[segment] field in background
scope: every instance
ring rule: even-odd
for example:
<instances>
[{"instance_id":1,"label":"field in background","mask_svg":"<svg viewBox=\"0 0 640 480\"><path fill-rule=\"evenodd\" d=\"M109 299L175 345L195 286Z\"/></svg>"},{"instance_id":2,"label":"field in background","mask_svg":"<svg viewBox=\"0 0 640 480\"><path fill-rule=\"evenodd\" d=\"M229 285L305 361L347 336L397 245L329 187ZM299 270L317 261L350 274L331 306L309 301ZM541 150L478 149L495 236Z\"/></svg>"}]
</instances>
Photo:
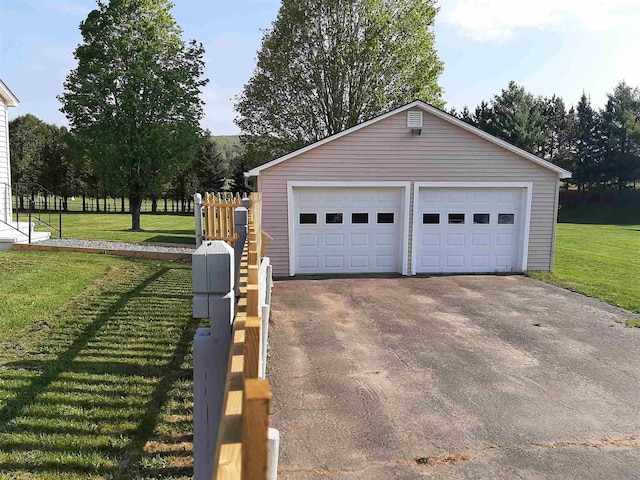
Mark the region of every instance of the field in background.
<instances>
[{"instance_id":1,"label":"field in background","mask_svg":"<svg viewBox=\"0 0 640 480\"><path fill-rule=\"evenodd\" d=\"M62 219L63 238L72 238L141 242L178 243L195 245L195 221L193 216L171 215L142 215L141 220L142 232L131 232L131 215L125 214L62 213ZM49 229L44 225L36 225L36 231L46 231ZM54 225L57 225L57 215L54 219Z\"/></svg>"},{"instance_id":2,"label":"field in background","mask_svg":"<svg viewBox=\"0 0 640 480\"><path fill-rule=\"evenodd\" d=\"M0 293L8 293L9 305L0 297L0 436L0 479L26 478L55 479L111 478L116 479L192 479L192 384L191 341L200 321L191 320L191 265L125 260L106 256L36 252L0 252Z\"/></svg>"}]
</instances>

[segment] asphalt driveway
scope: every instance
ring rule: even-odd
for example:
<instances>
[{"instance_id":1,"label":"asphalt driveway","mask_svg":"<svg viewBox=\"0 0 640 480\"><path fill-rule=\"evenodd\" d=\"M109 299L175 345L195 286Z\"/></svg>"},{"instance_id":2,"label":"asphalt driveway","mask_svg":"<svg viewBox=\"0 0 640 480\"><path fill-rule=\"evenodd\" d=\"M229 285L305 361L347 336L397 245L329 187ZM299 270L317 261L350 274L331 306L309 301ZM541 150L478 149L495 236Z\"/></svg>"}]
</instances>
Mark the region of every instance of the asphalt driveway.
<instances>
[{"instance_id":1,"label":"asphalt driveway","mask_svg":"<svg viewBox=\"0 0 640 480\"><path fill-rule=\"evenodd\" d=\"M273 424L281 433L280 478L392 479L435 478L555 478L640 479L640 329L619 324L632 314L597 301L521 276L456 276L425 278L372 278L280 281L275 284L270 335L270 376L273 392Z\"/></svg>"}]
</instances>

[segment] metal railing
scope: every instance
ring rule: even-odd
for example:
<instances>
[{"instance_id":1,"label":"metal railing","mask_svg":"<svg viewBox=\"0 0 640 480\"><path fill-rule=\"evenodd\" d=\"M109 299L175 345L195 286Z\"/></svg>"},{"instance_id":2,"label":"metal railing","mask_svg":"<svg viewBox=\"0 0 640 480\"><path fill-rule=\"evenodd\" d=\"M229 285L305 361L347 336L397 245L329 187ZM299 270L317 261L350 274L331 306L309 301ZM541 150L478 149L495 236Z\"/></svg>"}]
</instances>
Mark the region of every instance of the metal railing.
<instances>
[{"instance_id":1,"label":"metal railing","mask_svg":"<svg viewBox=\"0 0 640 480\"><path fill-rule=\"evenodd\" d=\"M0 217L0 221L17 231L28 236L28 242L32 242L33 227L45 225L62 239L62 206L63 198L50 191L41 185L34 183L20 183L12 185L0 182L0 195L2 199L1 207L4 215ZM21 215L24 221L26 215L27 225L25 232L20 223ZM13 221L12 209L15 214L15 225Z\"/></svg>"}]
</instances>

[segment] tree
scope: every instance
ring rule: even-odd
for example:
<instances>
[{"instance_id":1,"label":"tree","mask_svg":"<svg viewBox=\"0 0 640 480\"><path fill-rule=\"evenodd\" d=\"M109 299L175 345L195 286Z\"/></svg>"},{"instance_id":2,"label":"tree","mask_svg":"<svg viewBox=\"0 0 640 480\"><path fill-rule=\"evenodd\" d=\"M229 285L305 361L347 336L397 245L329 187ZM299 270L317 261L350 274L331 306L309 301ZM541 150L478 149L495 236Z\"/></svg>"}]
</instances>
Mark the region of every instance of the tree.
<instances>
[{"instance_id":1,"label":"tree","mask_svg":"<svg viewBox=\"0 0 640 480\"><path fill-rule=\"evenodd\" d=\"M258 55L256 70L242 92L236 105L239 116L236 122L243 132L241 139L246 148L245 161L251 167L356 125L385 111L419 98L442 107L442 90L436 81L444 68L435 51L433 25L437 10L434 0L284 0L271 30L264 35L262 48Z\"/></svg>"},{"instance_id":2,"label":"tree","mask_svg":"<svg viewBox=\"0 0 640 480\"><path fill-rule=\"evenodd\" d=\"M629 86L624 82L620 82L615 88L613 93L609 94L607 103L602 113L603 129L603 158L605 165L605 176L616 185L618 189L626 188L631 182L635 182L640 175L640 90Z\"/></svg>"},{"instance_id":3,"label":"tree","mask_svg":"<svg viewBox=\"0 0 640 480\"><path fill-rule=\"evenodd\" d=\"M213 192L222 190L230 173L230 167L225 154L217 145L215 141L208 134L202 145L196 154L193 165L193 171L198 179L198 189L194 191Z\"/></svg>"},{"instance_id":4,"label":"tree","mask_svg":"<svg viewBox=\"0 0 640 480\"><path fill-rule=\"evenodd\" d=\"M167 0L111 0L108 4L101 1L80 26L83 41L74 52L79 66L69 74L65 82L65 92L60 98L74 134L84 146L96 173L104 180L112 195L125 195L129 196L133 230L140 230L140 206L144 196L153 196L191 160L200 142L199 122L203 115L200 90L208 82L203 78L203 46L192 40L188 45L181 39L182 31L170 13L171 3Z\"/></svg>"},{"instance_id":5,"label":"tree","mask_svg":"<svg viewBox=\"0 0 640 480\"><path fill-rule=\"evenodd\" d=\"M587 186L597 184L601 179L601 152L599 147L600 143L600 117L597 111L593 109L590 100L584 92L575 109L575 146L576 150L572 181L575 183L579 190L583 190Z\"/></svg>"},{"instance_id":6,"label":"tree","mask_svg":"<svg viewBox=\"0 0 640 480\"><path fill-rule=\"evenodd\" d=\"M31 185L37 182L39 175L39 171L42 160L42 155L43 149L49 140L50 132L51 134L50 126L32 114L28 114L16 118L9 122L9 134L11 157L11 165L12 183L16 189L21 185Z\"/></svg>"},{"instance_id":7,"label":"tree","mask_svg":"<svg viewBox=\"0 0 640 480\"><path fill-rule=\"evenodd\" d=\"M512 81L506 89L502 90L501 94L494 97L490 104L483 102L475 111L476 125L481 129L529 152L543 156L544 140L544 127L545 123L544 112L544 100L529 93L521 86Z\"/></svg>"}]
</instances>

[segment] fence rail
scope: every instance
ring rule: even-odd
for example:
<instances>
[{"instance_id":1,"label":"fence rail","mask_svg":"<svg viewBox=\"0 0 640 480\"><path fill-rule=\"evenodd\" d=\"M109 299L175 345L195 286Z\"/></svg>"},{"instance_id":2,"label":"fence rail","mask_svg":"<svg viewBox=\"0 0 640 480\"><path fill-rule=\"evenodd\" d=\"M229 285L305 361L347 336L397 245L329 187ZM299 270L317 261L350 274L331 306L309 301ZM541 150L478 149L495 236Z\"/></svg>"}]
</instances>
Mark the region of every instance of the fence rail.
<instances>
[{"instance_id":1,"label":"fence rail","mask_svg":"<svg viewBox=\"0 0 640 480\"><path fill-rule=\"evenodd\" d=\"M194 197L196 208L196 229L202 236L199 243L205 246L194 253L194 318L211 318L211 328L196 334L194 342L194 480L210 479L231 480L273 480L277 479L278 431L269 428L271 393L266 374L267 341L272 281L272 270L269 259L263 255L265 236L261 229L261 196L253 193L250 198L205 194L204 202L198 193ZM209 422L216 426L203 429L201 425ZM219 241L209 244L204 243L212 237ZM206 358L217 359L208 367ZM235 276L235 283L228 281L230 275ZM227 311L225 305L230 305L231 318ZM229 259L229 251L233 251L233 260ZM221 242L227 242L233 249ZM209 229L213 224L214 233ZM205 229L201 218L205 219Z\"/></svg>"},{"instance_id":2,"label":"fence rail","mask_svg":"<svg viewBox=\"0 0 640 480\"><path fill-rule=\"evenodd\" d=\"M259 195L252 194L248 225L248 239L242 260L240 272L240 294L233 329L223 411L218 434L217 449L213 478L217 480L267 480L269 464L268 436L271 394L268 380L264 379L266 356L267 317L268 309L263 309L266 299L270 297L271 281L267 271L269 258L261 258L259 243L263 235L259 229L261 215Z\"/></svg>"}]
</instances>

